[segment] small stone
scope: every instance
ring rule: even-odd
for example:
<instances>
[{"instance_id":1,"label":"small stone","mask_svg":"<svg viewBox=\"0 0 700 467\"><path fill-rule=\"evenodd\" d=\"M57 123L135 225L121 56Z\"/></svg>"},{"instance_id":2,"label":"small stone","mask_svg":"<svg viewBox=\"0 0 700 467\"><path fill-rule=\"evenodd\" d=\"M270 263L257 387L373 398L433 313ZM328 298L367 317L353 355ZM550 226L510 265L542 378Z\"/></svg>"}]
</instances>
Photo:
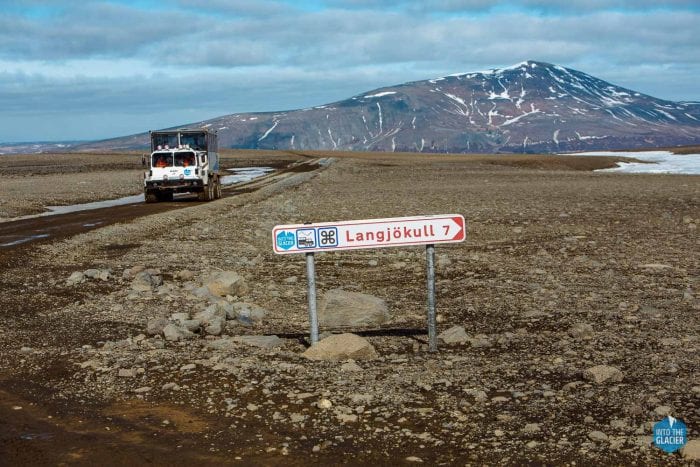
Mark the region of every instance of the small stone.
<instances>
[{"instance_id":1,"label":"small stone","mask_svg":"<svg viewBox=\"0 0 700 467\"><path fill-rule=\"evenodd\" d=\"M454 326L439 334L438 337L446 344L460 344L466 342L469 338L466 332L464 327L460 326Z\"/></svg>"},{"instance_id":2,"label":"small stone","mask_svg":"<svg viewBox=\"0 0 700 467\"><path fill-rule=\"evenodd\" d=\"M325 398L318 401L317 406L321 409L328 409L332 407L333 405L331 401Z\"/></svg>"},{"instance_id":3,"label":"small stone","mask_svg":"<svg viewBox=\"0 0 700 467\"><path fill-rule=\"evenodd\" d=\"M528 423L522 428L521 432L524 433L536 433L541 431L540 425L537 423Z\"/></svg>"},{"instance_id":4,"label":"small stone","mask_svg":"<svg viewBox=\"0 0 700 467\"><path fill-rule=\"evenodd\" d=\"M196 364L192 363L188 364L186 364L180 367L180 371L182 372L189 371L196 369Z\"/></svg>"},{"instance_id":5,"label":"small stone","mask_svg":"<svg viewBox=\"0 0 700 467\"><path fill-rule=\"evenodd\" d=\"M589 339L593 337L594 333L593 327L589 324L585 323L575 323L568 331L569 336L579 339Z\"/></svg>"},{"instance_id":6,"label":"small stone","mask_svg":"<svg viewBox=\"0 0 700 467\"><path fill-rule=\"evenodd\" d=\"M134 390L134 392L139 394L149 392L151 391L151 387L147 387L147 386L145 387L141 387Z\"/></svg>"},{"instance_id":7,"label":"small stone","mask_svg":"<svg viewBox=\"0 0 700 467\"><path fill-rule=\"evenodd\" d=\"M340 366L341 371L348 372L359 372L363 371L362 367L361 367L355 362L351 360L345 363L344 363Z\"/></svg>"},{"instance_id":8,"label":"small stone","mask_svg":"<svg viewBox=\"0 0 700 467\"><path fill-rule=\"evenodd\" d=\"M405 458L406 463L407 462L418 463L423 463L423 460L420 458L416 456L409 456Z\"/></svg>"},{"instance_id":9,"label":"small stone","mask_svg":"<svg viewBox=\"0 0 700 467\"><path fill-rule=\"evenodd\" d=\"M696 439L692 440L689 440L685 446L681 448L680 453L683 459L687 460L694 461L700 460L700 439Z\"/></svg>"},{"instance_id":10,"label":"small stone","mask_svg":"<svg viewBox=\"0 0 700 467\"><path fill-rule=\"evenodd\" d=\"M146 335L153 336L162 335L165 327L169 324L169 320L161 317L162 318L157 318L149 319L147 323L146 330Z\"/></svg>"},{"instance_id":11,"label":"small stone","mask_svg":"<svg viewBox=\"0 0 700 467\"><path fill-rule=\"evenodd\" d=\"M232 271L221 271L213 274L205 280L205 286L212 295L222 297L229 295L234 296L243 296L248 290L245 279L237 273Z\"/></svg>"},{"instance_id":12,"label":"small stone","mask_svg":"<svg viewBox=\"0 0 700 467\"><path fill-rule=\"evenodd\" d=\"M85 281L86 279L84 274L80 271L74 271L69 277L66 281L66 285L69 286L74 286Z\"/></svg>"},{"instance_id":13,"label":"small stone","mask_svg":"<svg viewBox=\"0 0 700 467\"><path fill-rule=\"evenodd\" d=\"M21 346L20 352L23 354L29 354L33 353L33 348L27 346L23 346L22 348Z\"/></svg>"},{"instance_id":14,"label":"small stone","mask_svg":"<svg viewBox=\"0 0 700 467\"><path fill-rule=\"evenodd\" d=\"M595 442L604 442L608 441L608 436L604 433L600 431L593 431L589 433L588 434L588 438Z\"/></svg>"},{"instance_id":15,"label":"small stone","mask_svg":"<svg viewBox=\"0 0 700 467\"><path fill-rule=\"evenodd\" d=\"M250 411L257 411L259 407L257 405L250 403L245 407Z\"/></svg>"},{"instance_id":16,"label":"small stone","mask_svg":"<svg viewBox=\"0 0 700 467\"><path fill-rule=\"evenodd\" d=\"M583 371L583 377L587 380L599 384L606 382L619 382L623 380L624 376L622 372L617 368L611 366L599 365L587 369Z\"/></svg>"},{"instance_id":17,"label":"small stone","mask_svg":"<svg viewBox=\"0 0 700 467\"><path fill-rule=\"evenodd\" d=\"M535 448L540 444L536 441L533 440L526 443L526 447L529 449L533 449Z\"/></svg>"},{"instance_id":18,"label":"small stone","mask_svg":"<svg viewBox=\"0 0 700 467\"><path fill-rule=\"evenodd\" d=\"M261 348L266 349L271 349L280 347L283 345L284 341L275 335L265 336L247 335L242 336L236 336L230 339L233 341L247 345Z\"/></svg>"},{"instance_id":19,"label":"small stone","mask_svg":"<svg viewBox=\"0 0 700 467\"><path fill-rule=\"evenodd\" d=\"M119 369L118 374L119 377L132 378L136 376L136 370L134 369Z\"/></svg>"},{"instance_id":20,"label":"small stone","mask_svg":"<svg viewBox=\"0 0 700 467\"><path fill-rule=\"evenodd\" d=\"M177 341L189 338L194 336L194 334L186 329L178 326L172 323L170 323L163 329L163 333L166 340L171 341Z\"/></svg>"},{"instance_id":21,"label":"small stone","mask_svg":"<svg viewBox=\"0 0 700 467\"><path fill-rule=\"evenodd\" d=\"M354 414L348 414L340 413L336 415L338 420L342 423L352 423L357 422L358 418L358 416Z\"/></svg>"},{"instance_id":22,"label":"small stone","mask_svg":"<svg viewBox=\"0 0 700 467\"><path fill-rule=\"evenodd\" d=\"M671 407L667 406L659 406L654 409L654 413L660 417L665 417L671 415L672 409Z\"/></svg>"}]
</instances>

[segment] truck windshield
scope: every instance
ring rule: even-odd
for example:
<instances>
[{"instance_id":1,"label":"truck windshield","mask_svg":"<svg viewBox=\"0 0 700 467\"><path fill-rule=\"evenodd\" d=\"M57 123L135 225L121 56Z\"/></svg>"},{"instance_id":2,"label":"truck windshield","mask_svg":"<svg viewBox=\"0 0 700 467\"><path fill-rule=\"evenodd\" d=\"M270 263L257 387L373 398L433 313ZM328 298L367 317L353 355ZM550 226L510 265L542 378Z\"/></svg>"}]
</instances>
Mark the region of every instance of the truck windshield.
<instances>
[{"instance_id":1,"label":"truck windshield","mask_svg":"<svg viewBox=\"0 0 700 467\"><path fill-rule=\"evenodd\" d=\"M175 152L175 166L180 167L189 167L195 165L195 154L192 152Z\"/></svg>"},{"instance_id":2,"label":"truck windshield","mask_svg":"<svg viewBox=\"0 0 700 467\"><path fill-rule=\"evenodd\" d=\"M171 152L155 152L152 156L152 167L169 167L173 166L173 156Z\"/></svg>"}]
</instances>

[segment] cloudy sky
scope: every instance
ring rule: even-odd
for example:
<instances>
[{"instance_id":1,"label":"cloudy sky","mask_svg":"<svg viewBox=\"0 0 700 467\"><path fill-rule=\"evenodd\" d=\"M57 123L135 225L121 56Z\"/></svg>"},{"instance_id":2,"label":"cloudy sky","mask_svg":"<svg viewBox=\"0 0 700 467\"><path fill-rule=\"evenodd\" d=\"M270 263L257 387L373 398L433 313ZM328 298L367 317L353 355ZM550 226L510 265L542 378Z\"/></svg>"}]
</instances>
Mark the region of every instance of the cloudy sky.
<instances>
[{"instance_id":1,"label":"cloudy sky","mask_svg":"<svg viewBox=\"0 0 700 467\"><path fill-rule=\"evenodd\" d=\"M374 88L457 73L506 66L531 58L577 69L631 89L669 100L700 100L700 1L694 0L528 0L517 1L461 0L112 0L0 0L0 142L93 139L120 136L238 112L267 111L303 108L340 100Z\"/></svg>"}]
</instances>

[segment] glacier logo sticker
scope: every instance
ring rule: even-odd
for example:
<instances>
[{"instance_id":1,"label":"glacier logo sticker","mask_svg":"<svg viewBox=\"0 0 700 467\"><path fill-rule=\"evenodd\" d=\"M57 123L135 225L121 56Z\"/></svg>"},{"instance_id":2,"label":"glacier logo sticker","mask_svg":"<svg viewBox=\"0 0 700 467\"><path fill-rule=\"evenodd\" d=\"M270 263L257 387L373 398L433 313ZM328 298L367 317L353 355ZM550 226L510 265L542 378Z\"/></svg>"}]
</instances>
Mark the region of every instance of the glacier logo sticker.
<instances>
[{"instance_id":1,"label":"glacier logo sticker","mask_svg":"<svg viewBox=\"0 0 700 467\"><path fill-rule=\"evenodd\" d=\"M185 176L189 176L191 173L191 169L184 169L183 173L184 173Z\"/></svg>"},{"instance_id":2,"label":"glacier logo sticker","mask_svg":"<svg viewBox=\"0 0 700 467\"><path fill-rule=\"evenodd\" d=\"M687 442L687 430L686 426L682 421L670 416L654 424L653 431L653 443L659 448L669 453L673 453L683 447Z\"/></svg>"},{"instance_id":3,"label":"glacier logo sticker","mask_svg":"<svg viewBox=\"0 0 700 467\"><path fill-rule=\"evenodd\" d=\"M282 231L277 234L276 239L276 243L278 247L284 250L287 250L294 247L296 245L296 241L294 233L289 231Z\"/></svg>"}]
</instances>

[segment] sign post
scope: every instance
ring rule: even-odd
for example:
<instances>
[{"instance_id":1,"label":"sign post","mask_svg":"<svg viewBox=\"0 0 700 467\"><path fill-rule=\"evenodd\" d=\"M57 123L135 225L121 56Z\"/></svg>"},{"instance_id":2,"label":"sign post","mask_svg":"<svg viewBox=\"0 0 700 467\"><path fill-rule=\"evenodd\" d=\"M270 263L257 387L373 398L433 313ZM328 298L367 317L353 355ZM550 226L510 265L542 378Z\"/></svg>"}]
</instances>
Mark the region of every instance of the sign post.
<instances>
[{"instance_id":1,"label":"sign post","mask_svg":"<svg viewBox=\"0 0 700 467\"><path fill-rule=\"evenodd\" d=\"M429 351L433 352L437 351L437 335L436 320L435 297L435 269L434 265L435 261L435 250L434 245L431 244L426 246L427 280L427 317L428 331Z\"/></svg>"},{"instance_id":2,"label":"sign post","mask_svg":"<svg viewBox=\"0 0 700 467\"><path fill-rule=\"evenodd\" d=\"M306 253L308 298L310 329L310 339L313 346L318 340L318 323L316 303L314 252L426 245L427 273L427 317L429 344L430 351L437 351L437 345L435 299L435 244L463 242L466 238L466 222L461 214L423 216L345 221L330 223L283 225L275 226L272 231L273 251L277 254Z\"/></svg>"},{"instance_id":3,"label":"sign post","mask_svg":"<svg viewBox=\"0 0 700 467\"><path fill-rule=\"evenodd\" d=\"M315 269L315 262L314 253L306 253L307 279L307 292L309 313L310 331L310 340L312 346L317 343L319 334L316 301Z\"/></svg>"}]
</instances>

